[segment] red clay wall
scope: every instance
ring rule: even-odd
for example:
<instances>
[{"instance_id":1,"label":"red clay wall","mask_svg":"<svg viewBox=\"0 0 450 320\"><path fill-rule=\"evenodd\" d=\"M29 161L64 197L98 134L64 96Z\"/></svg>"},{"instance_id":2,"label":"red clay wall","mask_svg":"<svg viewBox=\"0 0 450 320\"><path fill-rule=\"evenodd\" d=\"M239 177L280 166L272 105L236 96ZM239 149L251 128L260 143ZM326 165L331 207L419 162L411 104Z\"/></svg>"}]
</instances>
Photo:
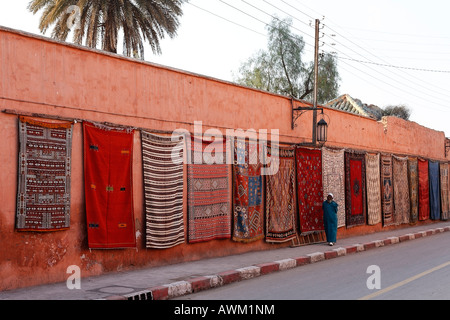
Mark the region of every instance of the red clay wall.
<instances>
[{"instance_id":1,"label":"red clay wall","mask_svg":"<svg viewBox=\"0 0 450 320\"><path fill-rule=\"evenodd\" d=\"M147 63L61 43L0 27L0 109L15 110L19 113L36 113L103 122L167 131L183 128L193 132L193 121L202 121L204 130L218 127L224 134L226 129L279 129L281 142L309 142L311 135L311 112L303 115L297 120L298 127L291 131L291 104L288 98L238 86L222 81ZM137 244L137 249L117 250L88 250L84 207L82 145L81 123L74 124L72 159L71 196L71 230L51 233L18 232L14 229L16 202L18 141L18 116L0 112L0 165L0 290L67 280L66 268L70 265L80 265L83 277L140 267L148 267L278 247L261 241L249 244L236 243L230 240L181 245L171 249L157 250L145 248L145 219L143 211L143 194L140 137L135 131L134 142L133 186ZM389 117L384 123L338 111L326 109L330 121L328 146L415 155L444 161L444 133L428 129L417 124ZM339 230L338 237L382 230L381 225Z\"/></svg>"}]
</instances>

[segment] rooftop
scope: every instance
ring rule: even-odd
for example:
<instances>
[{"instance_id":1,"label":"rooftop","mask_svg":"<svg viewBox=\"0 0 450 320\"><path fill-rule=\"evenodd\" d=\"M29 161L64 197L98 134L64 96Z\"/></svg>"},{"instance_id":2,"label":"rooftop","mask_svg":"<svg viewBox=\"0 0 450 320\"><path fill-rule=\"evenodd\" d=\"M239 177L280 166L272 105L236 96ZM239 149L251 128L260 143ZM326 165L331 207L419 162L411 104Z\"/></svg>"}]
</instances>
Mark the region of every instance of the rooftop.
<instances>
[{"instance_id":1,"label":"rooftop","mask_svg":"<svg viewBox=\"0 0 450 320\"><path fill-rule=\"evenodd\" d=\"M382 117L383 110L377 106L371 104L369 105L362 102L361 100L352 98L349 94L345 94L325 104L326 107L328 107L344 111L363 116L371 118L379 121Z\"/></svg>"}]
</instances>

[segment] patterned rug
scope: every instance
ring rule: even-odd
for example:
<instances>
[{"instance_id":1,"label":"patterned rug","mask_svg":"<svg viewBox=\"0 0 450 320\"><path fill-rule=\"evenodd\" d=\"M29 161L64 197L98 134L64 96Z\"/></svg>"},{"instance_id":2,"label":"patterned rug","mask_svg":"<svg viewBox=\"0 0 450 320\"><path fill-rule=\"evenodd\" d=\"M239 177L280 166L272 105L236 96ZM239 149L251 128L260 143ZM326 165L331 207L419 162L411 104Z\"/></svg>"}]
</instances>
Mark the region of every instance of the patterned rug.
<instances>
[{"instance_id":1,"label":"patterned rug","mask_svg":"<svg viewBox=\"0 0 450 320\"><path fill-rule=\"evenodd\" d=\"M114 128L99 124L83 122L84 138L84 168L85 188L86 216L88 227L88 242L89 248L132 248L136 247L132 190L132 165L134 130Z\"/></svg>"},{"instance_id":2,"label":"patterned rug","mask_svg":"<svg viewBox=\"0 0 450 320\"><path fill-rule=\"evenodd\" d=\"M441 220L447 220L450 218L449 197L449 166L447 162L441 162L440 165L440 173L441 201Z\"/></svg>"},{"instance_id":3,"label":"patterned rug","mask_svg":"<svg viewBox=\"0 0 450 320\"><path fill-rule=\"evenodd\" d=\"M322 204L324 200L323 196L322 175L322 151L296 147L297 191L299 219L300 231L302 235L317 231L324 231L323 213Z\"/></svg>"},{"instance_id":4,"label":"patterned rug","mask_svg":"<svg viewBox=\"0 0 450 320\"><path fill-rule=\"evenodd\" d=\"M19 118L19 152L16 227L17 231L52 231L65 230L70 227L70 189L72 132L73 128L72 123L48 123L23 117Z\"/></svg>"},{"instance_id":5,"label":"patterned rug","mask_svg":"<svg viewBox=\"0 0 450 320\"><path fill-rule=\"evenodd\" d=\"M225 154L220 155L216 152L226 152L226 144L224 140L211 142L202 140L198 138L191 137L191 159L197 164L188 164L188 239L189 243L194 243L219 239L227 239L231 238L231 209L229 185L230 175L229 177L228 165L225 164ZM223 160L223 164L208 164L212 158ZM218 151L209 154L211 150ZM205 157L201 156L203 152Z\"/></svg>"},{"instance_id":6,"label":"patterned rug","mask_svg":"<svg viewBox=\"0 0 450 320\"><path fill-rule=\"evenodd\" d=\"M180 244L184 243L183 199L183 137L180 136L173 139L169 136L159 136L141 130L142 155L143 161L144 189L144 193L146 221L146 247L159 249L170 248ZM172 160L172 153L175 153L178 159Z\"/></svg>"},{"instance_id":7,"label":"patterned rug","mask_svg":"<svg viewBox=\"0 0 450 320\"><path fill-rule=\"evenodd\" d=\"M382 194L382 204L383 222L383 226L390 226L394 224L394 198L393 181L393 177L392 156L383 154L381 157L381 172Z\"/></svg>"},{"instance_id":8,"label":"patterned rug","mask_svg":"<svg viewBox=\"0 0 450 320\"><path fill-rule=\"evenodd\" d=\"M234 181L234 196L233 225L233 235L232 240L240 242L252 242L264 238L264 226L262 196L262 188L261 163L259 159L259 144L253 143L237 138L234 142L234 163L233 167Z\"/></svg>"},{"instance_id":9,"label":"patterned rug","mask_svg":"<svg viewBox=\"0 0 450 320\"><path fill-rule=\"evenodd\" d=\"M279 147L279 152L276 154L276 148L272 148L268 145L267 150L267 157L279 156L279 170L273 175L266 175L266 242L279 243L289 241L297 236L296 232L295 221L295 151L291 148L285 148ZM272 162L268 165L272 166Z\"/></svg>"},{"instance_id":10,"label":"patterned rug","mask_svg":"<svg viewBox=\"0 0 450 320\"><path fill-rule=\"evenodd\" d=\"M418 193L419 197L419 215L418 217L420 221L428 220L430 216L430 206L429 183L429 173L428 160L420 159L419 157L418 162L418 169L419 191Z\"/></svg>"},{"instance_id":11,"label":"patterned rug","mask_svg":"<svg viewBox=\"0 0 450 320\"><path fill-rule=\"evenodd\" d=\"M429 188L430 196L430 219L435 220L439 220L441 215L440 214L440 184L439 179L440 181L440 175L439 162L431 161L430 159L429 164L429 180L430 190Z\"/></svg>"},{"instance_id":12,"label":"patterned rug","mask_svg":"<svg viewBox=\"0 0 450 320\"><path fill-rule=\"evenodd\" d=\"M408 160L408 176L409 182L410 204L410 223L415 223L418 221L419 201L419 190L418 167L418 159L409 157Z\"/></svg>"},{"instance_id":13,"label":"patterned rug","mask_svg":"<svg viewBox=\"0 0 450 320\"><path fill-rule=\"evenodd\" d=\"M332 193L334 196L334 200L338 205L338 228L345 226L345 170L344 171L345 164L344 149L338 150L326 148L322 148L322 166L323 188L323 199L326 199L328 193Z\"/></svg>"},{"instance_id":14,"label":"patterned rug","mask_svg":"<svg viewBox=\"0 0 450 320\"><path fill-rule=\"evenodd\" d=\"M365 165L365 155L363 154L351 152L345 152L345 162L346 184L346 224L347 228L366 224L366 190L365 173L366 172Z\"/></svg>"},{"instance_id":15,"label":"patterned rug","mask_svg":"<svg viewBox=\"0 0 450 320\"><path fill-rule=\"evenodd\" d=\"M409 194L408 171L408 157L401 157L393 156L393 162L394 194L394 220L395 224L402 224L409 223L410 217L410 198Z\"/></svg>"},{"instance_id":16,"label":"patterned rug","mask_svg":"<svg viewBox=\"0 0 450 320\"><path fill-rule=\"evenodd\" d=\"M375 225L381 222L382 217L381 198L380 170L380 154L371 154L367 153L365 157L366 165L366 174L367 196L367 207L368 225Z\"/></svg>"}]
</instances>

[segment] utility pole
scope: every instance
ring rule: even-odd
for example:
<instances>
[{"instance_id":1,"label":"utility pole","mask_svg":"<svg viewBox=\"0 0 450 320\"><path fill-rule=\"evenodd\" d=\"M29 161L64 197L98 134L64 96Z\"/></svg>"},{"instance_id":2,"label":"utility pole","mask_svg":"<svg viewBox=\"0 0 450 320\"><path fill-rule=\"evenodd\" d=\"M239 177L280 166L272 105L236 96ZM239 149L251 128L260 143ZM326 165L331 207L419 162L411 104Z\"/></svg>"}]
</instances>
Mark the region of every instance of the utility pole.
<instances>
[{"instance_id":1,"label":"utility pole","mask_svg":"<svg viewBox=\"0 0 450 320\"><path fill-rule=\"evenodd\" d=\"M319 51L319 29L320 23L319 19L315 19L315 46L314 69L314 91L313 110L313 114L312 137L312 142L314 146L317 144L317 134L316 130L317 122L317 106L318 84L318 73L319 67L318 69Z\"/></svg>"}]
</instances>

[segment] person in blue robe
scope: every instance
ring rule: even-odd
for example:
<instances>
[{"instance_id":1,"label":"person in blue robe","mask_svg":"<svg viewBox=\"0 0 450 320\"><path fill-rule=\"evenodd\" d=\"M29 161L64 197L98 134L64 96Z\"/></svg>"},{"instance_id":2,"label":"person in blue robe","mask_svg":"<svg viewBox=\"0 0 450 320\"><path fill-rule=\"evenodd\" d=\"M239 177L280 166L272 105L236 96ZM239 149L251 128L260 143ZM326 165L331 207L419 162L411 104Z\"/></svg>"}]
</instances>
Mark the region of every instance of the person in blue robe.
<instances>
[{"instance_id":1,"label":"person in blue robe","mask_svg":"<svg viewBox=\"0 0 450 320\"><path fill-rule=\"evenodd\" d=\"M338 220L337 216L338 208L338 204L333 200L334 196L330 193L327 197L327 200L323 202L323 214L324 228L326 236L326 239L329 245L332 246L336 243L337 229Z\"/></svg>"}]
</instances>

